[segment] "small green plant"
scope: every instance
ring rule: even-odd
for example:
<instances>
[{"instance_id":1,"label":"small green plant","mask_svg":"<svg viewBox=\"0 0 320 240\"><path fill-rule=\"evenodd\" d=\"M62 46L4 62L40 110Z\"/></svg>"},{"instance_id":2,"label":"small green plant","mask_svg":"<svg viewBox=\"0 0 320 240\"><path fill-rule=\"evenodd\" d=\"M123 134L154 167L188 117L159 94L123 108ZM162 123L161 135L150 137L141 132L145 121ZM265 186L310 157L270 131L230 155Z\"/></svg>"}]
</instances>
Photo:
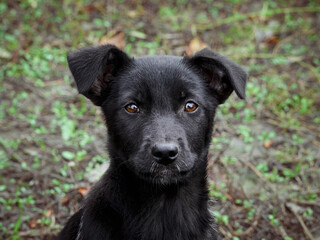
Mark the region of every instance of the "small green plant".
<instances>
[{"instance_id":1,"label":"small green plant","mask_svg":"<svg viewBox=\"0 0 320 240\"><path fill-rule=\"evenodd\" d=\"M227 199L226 195L220 190L225 189L226 185L225 184L221 184L220 187L216 186L214 183L210 183L209 188L209 195L212 197L217 199L221 199L222 201L226 201Z\"/></svg>"},{"instance_id":2,"label":"small green plant","mask_svg":"<svg viewBox=\"0 0 320 240\"><path fill-rule=\"evenodd\" d=\"M41 165L39 157L34 157L33 161L34 161L32 165L32 168L35 169L39 168Z\"/></svg>"},{"instance_id":3,"label":"small green plant","mask_svg":"<svg viewBox=\"0 0 320 240\"><path fill-rule=\"evenodd\" d=\"M5 151L1 150L0 151L0 170L4 169L10 165L9 159Z\"/></svg>"},{"instance_id":4,"label":"small green plant","mask_svg":"<svg viewBox=\"0 0 320 240\"><path fill-rule=\"evenodd\" d=\"M250 143L254 141L254 139L251 134L251 130L248 126L242 125L241 124L238 128L237 133L241 135L242 137L244 142L246 143Z\"/></svg>"},{"instance_id":5,"label":"small green plant","mask_svg":"<svg viewBox=\"0 0 320 240\"><path fill-rule=\"evenodd\" d=\"M223 158L223 162L230 164L234 164L237 160L237 158L235 157L230 157L226 156L224 157Z\"/></svg>"},{"instance_id":6,"label":"small green plant","mask_svg":"<svg viewBox=\"0 0 320 240\"><path fill-rule=\"evenodd\" d=\"M266 131L262 131L260 135L258 135L258 140L265 142L265 141L269 141L276 137L276 133L273 131L268 132Z\"/></svg>"},{"instance_id":7,"label":"small green plant","mask_svg":"<svg viewBox=\"0 0 320 240\"><path fill-rule=\"evenodd\" d=\"M301 162L299 162L294 170L288 168L284 168L282 171L283 175L287 178L294 178L300 174L301 168Z\"/></svg>"},{"instance_id":8,"label":"small green plant","mask_svg":"<svg viewBox=\"0 0 320 240\"><path fill-rule=\"evenodd\" d=\"M268 163L266 162L262 162L264 163L259 163L256 167L256 169L264 174L268 172L269 170Z\"/></svg>"},{"instance_id":9,"label":"small green plant","mask_svg":"<svg viewBox=\"0 0 320 240\"><path fill-rule=\"evenodd\" d=\"M313 213L314 213L312 209L311 208L307 208L303 214L304 217L312 220L314 218Z\"/></svg>"},{"instance_id":10,"label":"small green plant","mask_svg":"<svg viewBox=\"0 0 320 240\"><path fill-rule=\"evenodd\" d=\"M279 219L277 219L277 217L273 214L269 214L268 216L268 220L269 219L271 224L274 226L280 225L279 224Z\"/></svg>"},{"instance_id":11,"label":"small green plant","mask_svg":"<svg viewBox=\"0 0 320 240\"><path fill-rule=\"evenodd\" d=\"M224 145L226 145L229 141L225 136L221 136L219 137L215 137L212 139L212 143L210 147L211 149L215 151L223 149Z\"/></svg>"},{"instance_id":12,"label":"small green plant","mask_svg":"<svg viewBox=\"0 0 320 240\"><path fill-rule=\"evenodd\" d=\"M224 215L222 214L218 211L213 211L213 213L217 222L220 223L228 224L229 222L229 217L228 215Z\"/></svg>"},{"instance_id":13,"label":"small green plant","mask_svg":"<svg viewBox=\"0 0 320 240\"><path fill-rule=\"evenodd\" d=\"M298 146L303 143L303 139L297 135L295 134L293 134L292 137L292 143L294 146Z\"/></svg>"}]
</instances>

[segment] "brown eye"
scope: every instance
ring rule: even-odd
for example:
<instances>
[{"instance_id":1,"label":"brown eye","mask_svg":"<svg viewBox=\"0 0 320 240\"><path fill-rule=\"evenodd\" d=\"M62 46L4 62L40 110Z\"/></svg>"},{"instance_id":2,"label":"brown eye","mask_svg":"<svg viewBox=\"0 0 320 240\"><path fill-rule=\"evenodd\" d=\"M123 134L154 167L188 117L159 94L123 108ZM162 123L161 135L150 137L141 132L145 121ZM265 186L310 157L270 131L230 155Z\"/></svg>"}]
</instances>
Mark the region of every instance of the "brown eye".
<instances>
[{"instance_id":1,"label":"brown eye","mask_svg":"<svg viewBox=\"0 0 320 240\"><path fill-rule=\"evenodd\" d=\"M126 111L130 113L138 113L139 112L139 108L134 104L129 104L125 106Z\"/></svg>"},{"instance_id":2,"label":"brown eye","mask_svg":"<svg viewBox=\"0 0 320 240\"><path fill-rule=\"evenodd\" d=\"M190 112L194 112L198 107L199 106L195 103L191 101L190 101L186 103L185 107L185 111Z\"/></svg>"}]
</instances>

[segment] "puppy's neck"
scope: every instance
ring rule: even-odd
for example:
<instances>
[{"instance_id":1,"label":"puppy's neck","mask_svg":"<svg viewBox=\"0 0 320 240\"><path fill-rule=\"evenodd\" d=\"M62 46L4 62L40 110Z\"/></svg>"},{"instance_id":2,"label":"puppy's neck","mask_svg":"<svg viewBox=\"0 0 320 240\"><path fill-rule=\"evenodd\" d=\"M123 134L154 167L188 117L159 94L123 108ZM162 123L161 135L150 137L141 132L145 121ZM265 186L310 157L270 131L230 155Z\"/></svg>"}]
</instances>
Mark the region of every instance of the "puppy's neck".
<instances>
[{"instance_id":1,"label":"puppy's neck","mask_svg":"<svg viewBox=\"0 0 320 240\"><path fill-rule=\"evenodd\" d=\"M175 184L165 185L153 184L140 179L127 169L118 169L116 170L111 168L108 174L118 189L114 188L111 194L113 195L113 202L120 204L112 207L122 215L125 222L124 225L128 227L124 234L127 239L136 239L136 238L130 238L137 232L141 232L137 239L196 239L189 236L204 236L207 231L211 231L212 219L208 211L208 200L207 181L205 173L206 169L204 169L193 177L182 182ZM113 175L111 171L117 171Z\"/></svg>"}]
</instances>

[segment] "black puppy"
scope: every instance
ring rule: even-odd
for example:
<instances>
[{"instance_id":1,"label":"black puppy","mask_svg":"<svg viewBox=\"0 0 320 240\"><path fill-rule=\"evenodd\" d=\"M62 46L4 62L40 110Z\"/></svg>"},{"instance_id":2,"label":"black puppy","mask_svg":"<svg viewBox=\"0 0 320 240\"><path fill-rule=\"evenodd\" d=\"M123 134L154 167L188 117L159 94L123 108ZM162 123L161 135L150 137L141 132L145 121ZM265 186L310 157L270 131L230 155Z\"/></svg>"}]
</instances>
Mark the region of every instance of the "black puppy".
<instances>
[{"instance_id":1,"label":"black puppy","mask_svg":"<svg viewBox=\"0 0 320 240\"><path fill-rule=\"evenodd\" d=\"M111 162L109 169L89 193L82 208L72 216L57 238L82 240L87 239L130 240L207 240L217 239L213 219L208 209L207 168L207 156L212 133L214 116L217 106L225 101L234 90L240 98L244 99L247 75L239 66L219 54L207 49L197 52L192 58L169 56L153 56L134 59L112 45L106 45L78 50L68 55L68 64L80 92L101 108L104 114L108 131L108 146Z\"/></svg>"}]
</instances>

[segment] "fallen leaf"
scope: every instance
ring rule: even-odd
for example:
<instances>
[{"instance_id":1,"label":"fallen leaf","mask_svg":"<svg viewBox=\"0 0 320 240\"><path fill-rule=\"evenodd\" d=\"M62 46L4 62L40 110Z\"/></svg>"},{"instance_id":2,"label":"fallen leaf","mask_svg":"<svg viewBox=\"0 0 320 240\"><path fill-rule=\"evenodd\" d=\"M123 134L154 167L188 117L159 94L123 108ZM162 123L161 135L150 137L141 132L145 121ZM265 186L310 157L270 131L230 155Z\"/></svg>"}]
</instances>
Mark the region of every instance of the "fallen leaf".
<instances>
[{"instance_id":1,"label":"fallen leaf","mask_svg":"<svg viewBox=\"0 0 320 240\"><path fill-rule=\"evenodd\" d=\"M38 220L33 218L31 220L30 218L29 224L28 222L29 228L34 229L37 227L37 222Z\"/></svg>"},{"instance_id":2,"label":"fallen leaf","mask_svg":"<svg viewBox=\"0 0 320 240\"><path fill-rule=\"evenodd\" d=\"M120 31L114 32L116 31L111 31L110 33L102 37L99 42L100 45L109 44L115 45L117 47L121 49L124 49L126 45L126 43L124 39L125 34L124 31Z\"/></svg>"},{"instance_id":3,"label":"fallen leaf","mask_svg":"<svg viewBox=\"0 0 320 240\"><path fill-rule=\"evenodd\" d=\"M267 140L266 142L265 140L263 144L265 148L270 148L272 146L273 142L272 140Z\"/></svg>"},{"instance_id":4,"label":"fallen leaf","mask_svg":"<svg viewBox=\"0 0 320 240\"><path fill-rule=\"evenodd\" d=\"M12 54L8 51L6 49L0 48L0 58L6 59L10 59L12 56Z\"/></svg>"},{"instance_id":5,"label":"fallen leaf","mask_svg":"<svg viewBox=\"0 0 320 240\"><path fill-rule=\"evenodd\" d=\"M79 186L78 191L83 197L86 196L90 189L90 187L80 187Z\"/></svg>"},{"instance_id":6,"label":"fallen leaf","mask_svg":"<svg viewBox=\"0 0 320 240\"><path fill-rule=\"evenodd\" d=\"M129 35L133 37L135 37L141 39L146 39L147 37L147 36L144 32L138 31L132 30L134 31L130 31Z\"/></svg>"},{"instance_id":7,"label":"fallen leaf","mask_svg":"<svg viewBox=\"0 0 320 240\"><path fill-rule=\"evenodd\" d=\"M145 14L145 11L143 7L141 7L141 8L133 10L129 10L127 14L130 18L134 18L142 15Z\"/></svg>"},{"instance_id":8,"label":"fallen leaf","mask_svg":"<svg viewBox=\"0 0 320 240\"><path fill-rule=\"evenodd\" d=\"M61 204L65 206L68 205L69 201L70 203L70 198L67 196L65 196L65 197L61 199Z\"/></svg>"},{"instance_id":9,"label":"fallen leaf","mask_svg":"<svg viewBox=\"0 0 320 240\"><path fill-rule=\"evenodd\" d=\"M292 202L287 202L285 205L294 213L299 214L304 212L304 208L299 206L296 204Z\"/></svg>"},{"instance_id":10,"label":"fallen leaf","mask_svg":"<svg viewBox=\"0 0 320 240\"><path fill-rule=\"evenodd\" d=\"M186 55L190 57L191 56L198 51L203 49L204 48L208 47L209 45L201 40L199 37L194 37L196 38L192 39L188 46L187 46L185 50L186 54Z\"/></svg>"},{"instance_id":11,"label":"fallen leaf","mask_svg":"<svg viewBox=\"0 0 320 240\"><path fill-rule=\"evenodd\" d=\"M48 209L46 213L45 216L46 217L48 218L51 217L53 212L52 209L49 209L49 211Z\"/></svg>"},{"instance_id":12,"label":"fallen leaf","mask_svg":"<svg viewBox=\"0 0 320 240\"><path fill-rule=\"evenodd\" d=\"M93 5L87 5L82 8L88 13L90 13L96 10L96 7Z\"/></svg>"},{"instance_id":13,"label":"fallen leaf","mask_svg":"<svg viewBox=\"0 0 320 240\"><path fill-rule=\"evenodd\" d=\"M279 41L280 41L278 37L274 35L273 35L269 37L264 40L264 42L268 44L268 45L272 45L273 46L279 43Z\"/></svg>"}]
</instances>

